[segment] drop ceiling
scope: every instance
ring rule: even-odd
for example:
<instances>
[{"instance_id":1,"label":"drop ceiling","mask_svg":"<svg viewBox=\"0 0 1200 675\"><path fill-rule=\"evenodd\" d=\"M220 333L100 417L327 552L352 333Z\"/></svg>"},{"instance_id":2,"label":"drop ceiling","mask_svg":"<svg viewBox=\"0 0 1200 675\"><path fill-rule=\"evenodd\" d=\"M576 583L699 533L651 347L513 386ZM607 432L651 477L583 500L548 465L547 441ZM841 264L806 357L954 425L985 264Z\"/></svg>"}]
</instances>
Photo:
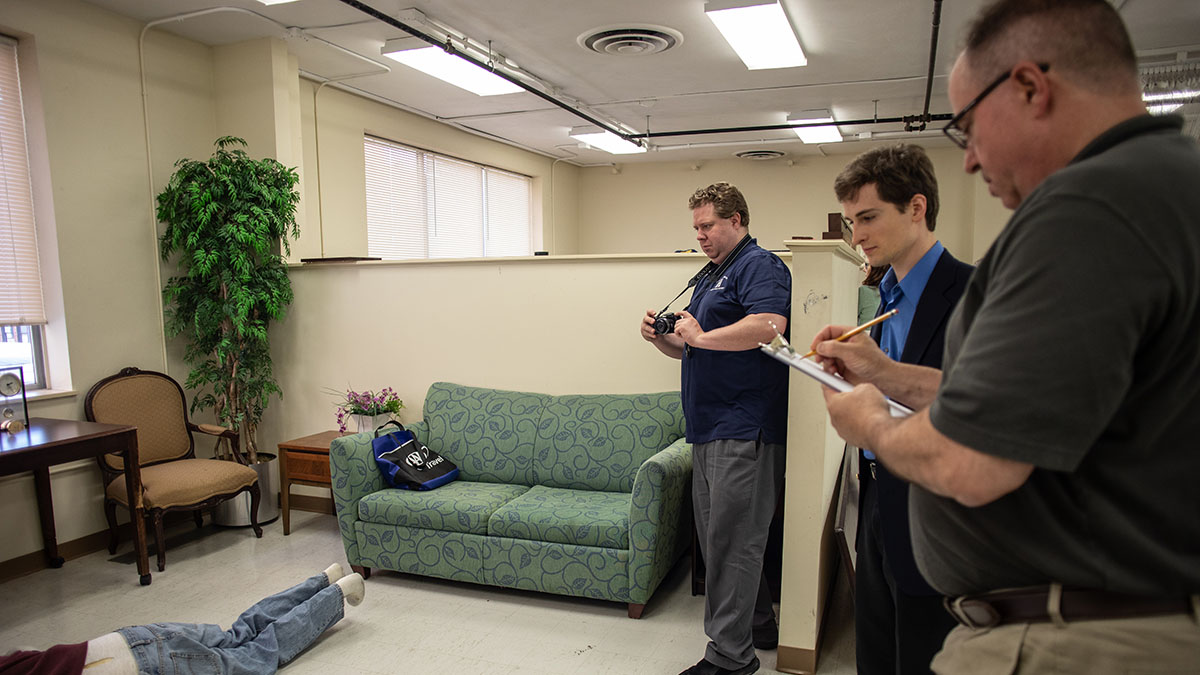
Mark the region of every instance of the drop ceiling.
<instances>
[{"instance_id":1,"label":"drop ceiling","mask_svg":"<svg viewBox=\"0 0 1200 675\"><path fill-rule=\"evenodd\" d=\"M782 0L809 59L805 67L749 72L704 14L701 0L366 0L364 4L394 18L410 7L479 41L555 88L563 96L637 133L785 124L788 113L826 108L839 120L902 117L923 112L934 0ZM285 39L306 78L340 80L335 85L488 137L580 165L664 161L698 161L727 158L748 150L777 150L792 156L860 151L880 139L917 138L900 123L841 127L847 143L803 145L790 130L655 137L651 153L617 156L578 145L567 133L585 121L527 92L485 97L476 96L380 56L384 41L408 34L337 0L310 0L267 6L253 0L228 0L222 5L255 12L226 11L162 24L156 28L211 46L270 36ZM1193 0L1114 0L1130 29L1138 53L1200 50L1200 3ZM984 0L950 0L942 4L930 113L947 113L946 80L965 26ZM653 54L600 54L585 48L579 39L598 30L633 27L666 29L682 37L671 49ZM93 4L143 22L214 7L212 0L91 0ZM950 145L940 138L936 121L918 136L929 146ZM1183 111L1195 120L1196 103Z\"/></svg>"}]
</instances>

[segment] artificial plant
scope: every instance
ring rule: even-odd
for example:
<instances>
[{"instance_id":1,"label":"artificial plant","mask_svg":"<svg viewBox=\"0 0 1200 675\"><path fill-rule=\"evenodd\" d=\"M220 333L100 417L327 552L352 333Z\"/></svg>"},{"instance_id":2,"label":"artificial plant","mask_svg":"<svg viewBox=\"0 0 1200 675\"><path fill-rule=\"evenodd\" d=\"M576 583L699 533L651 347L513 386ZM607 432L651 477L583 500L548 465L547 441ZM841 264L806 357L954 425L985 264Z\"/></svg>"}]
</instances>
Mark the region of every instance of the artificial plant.
<instances>
[{"instance_id":1,"label":"artificial plant","mask_svg":"<svg viewBox=\"0 0 1200 675\"><path fill-rule=\"evenodd\" d=\"M297 172L272 159L253 160L241 147L247 146L242 138L226 136L216 140L216 152L206 161L179 159L167 186L157 197L157 218L167 225L159 244L164 262L176 255L179 274L170 278L163 289L167 335L186 335L185 359L192 368L184 386L196 392L191 405L192 412L211 409L220 424L237 432L247 456L234 458L228 445L218 444L217 456L257 464L256 429L272 395L283 395L273 376L268 335L269 322L282 318L293 296L282 251L290 253L289 239L300 235L294 218L299 200Z\"/></svg>"}]
</instances>

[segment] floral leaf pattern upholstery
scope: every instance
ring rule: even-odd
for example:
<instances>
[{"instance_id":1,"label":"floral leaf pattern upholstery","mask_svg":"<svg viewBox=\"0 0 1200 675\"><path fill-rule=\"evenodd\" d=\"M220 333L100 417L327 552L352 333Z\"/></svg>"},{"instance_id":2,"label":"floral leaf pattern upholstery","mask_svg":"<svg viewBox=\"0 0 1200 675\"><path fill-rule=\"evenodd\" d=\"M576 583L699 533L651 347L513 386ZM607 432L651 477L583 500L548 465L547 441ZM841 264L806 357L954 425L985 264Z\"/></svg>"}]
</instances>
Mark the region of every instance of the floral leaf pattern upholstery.
<instances>
[{"instance_id":1,"label":"floral leaf pattern upholstery","mask_svg":"<svg viewBox=\"0 0 1200 675\"><path fill-rule=\"evenodd\" d=\"M683 419L678 392L645 394L553 396L434 383L426 396L423 421L406 425L422 442L460 466L460 479L427 493L387 489L374 463L369 433L335 438L330 454L334 499L347 556L351 564L456 580L644 605L691 540L691 447L683 438Z\"/></svg>"},{"instance_id":2,"label":"floral leaf pattern upholstery","mask_svg":"<svg viewBox=\"0 0 1200 675\"><path fill-rule=\"evenodd\" d=\"M630 493L637 470L645 460L684 434L680 395L674 392L628 396L612 395L578 395L554 397L548 404L538 425L537 451L533 462L534 484L557 487Z\"/></svg>"},{"instance_id":3,"label":"floral leaf pattern upholstery","mask_svg":"<svg viewBox=\"0 0 1200 675\"><path fill-rule=\"evenodd\" d=\"M448 458L459 467L461 479L473 481L534 485L530 472L538 421L551 396L471 387L445 383L434 383L427 392L423 415L429 433L421 440L431 449Z\"/></svg>"},{"instance_id":4,"label":"floral leaf pattern upholstery","mask_svg":"<svg viewBox=\"0 0 1200 675\"><path fill-rule=\"evenodd\" d=\"M394 490L381 490L359 500L359 519L368 522L443 531L482 534L488 534L488 522L496 511L529 490L526 486L456 480L430 491Z\"/></svg>"},{"instance_id":5,"label":"floral leaf pattern upholstery","mask_svg":"<svg viewBox=\"0 0 1200 675\"><path fill-rule=\"evenodd\" d=\"M488 525L489 533L495 536L567 544L627 549L630 496L623 493L603 493L536 486L496 510Z\"/></svg>"}]
</instances>

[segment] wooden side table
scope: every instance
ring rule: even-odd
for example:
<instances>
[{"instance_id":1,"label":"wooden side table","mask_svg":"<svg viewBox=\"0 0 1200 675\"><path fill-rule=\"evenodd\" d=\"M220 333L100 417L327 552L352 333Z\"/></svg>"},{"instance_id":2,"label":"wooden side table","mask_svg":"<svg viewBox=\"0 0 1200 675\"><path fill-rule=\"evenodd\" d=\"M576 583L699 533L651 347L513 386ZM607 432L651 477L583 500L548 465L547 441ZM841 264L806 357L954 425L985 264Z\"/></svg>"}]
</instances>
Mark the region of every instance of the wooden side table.
<instances>
[{"instance_id":1,"label":"wooden side table","mask_svg":"<svg viewBox=\"0 0 1200 675\"><path fill-rule=\"evenodd\" d=\"M331 442L343 434L338 431L326 431L278 444L281 487L281 504L284 536L290 534L290 508L289 504L290 486L296 484L318 487L331 488L329 454Z\"/></svg>"}]
</instances>

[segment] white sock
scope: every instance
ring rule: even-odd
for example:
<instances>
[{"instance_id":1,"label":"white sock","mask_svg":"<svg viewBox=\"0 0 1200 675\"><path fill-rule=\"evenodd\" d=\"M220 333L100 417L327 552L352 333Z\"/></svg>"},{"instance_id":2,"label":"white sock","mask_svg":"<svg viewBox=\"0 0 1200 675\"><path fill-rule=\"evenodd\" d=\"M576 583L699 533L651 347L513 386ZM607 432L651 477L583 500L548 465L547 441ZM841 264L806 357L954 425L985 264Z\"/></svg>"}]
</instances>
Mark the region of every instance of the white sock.
<instances>
[{"instance_id":1,"label":"white sock","mask_svg":"<svg viewBox=\"0 0 1200 675\"><path fill-rule=\"evenodd\" d=\"M336 582L340 579L345 576L343 569L340 563L335 562L323 571L331 584Z\"/></svg>"},{"instance_id":2,"label":"white sock","mask_svg":"<svg viewBox=\"0 0 1200 675\"><path fill-rule=\"evenodd\" d=\"M341 588L345 601L352 606L358 606L362 601L365 594L365 586L364 581L361 575L357 573L352 573L337 580L336 584Z\"/></svg>"}]
</instances>

